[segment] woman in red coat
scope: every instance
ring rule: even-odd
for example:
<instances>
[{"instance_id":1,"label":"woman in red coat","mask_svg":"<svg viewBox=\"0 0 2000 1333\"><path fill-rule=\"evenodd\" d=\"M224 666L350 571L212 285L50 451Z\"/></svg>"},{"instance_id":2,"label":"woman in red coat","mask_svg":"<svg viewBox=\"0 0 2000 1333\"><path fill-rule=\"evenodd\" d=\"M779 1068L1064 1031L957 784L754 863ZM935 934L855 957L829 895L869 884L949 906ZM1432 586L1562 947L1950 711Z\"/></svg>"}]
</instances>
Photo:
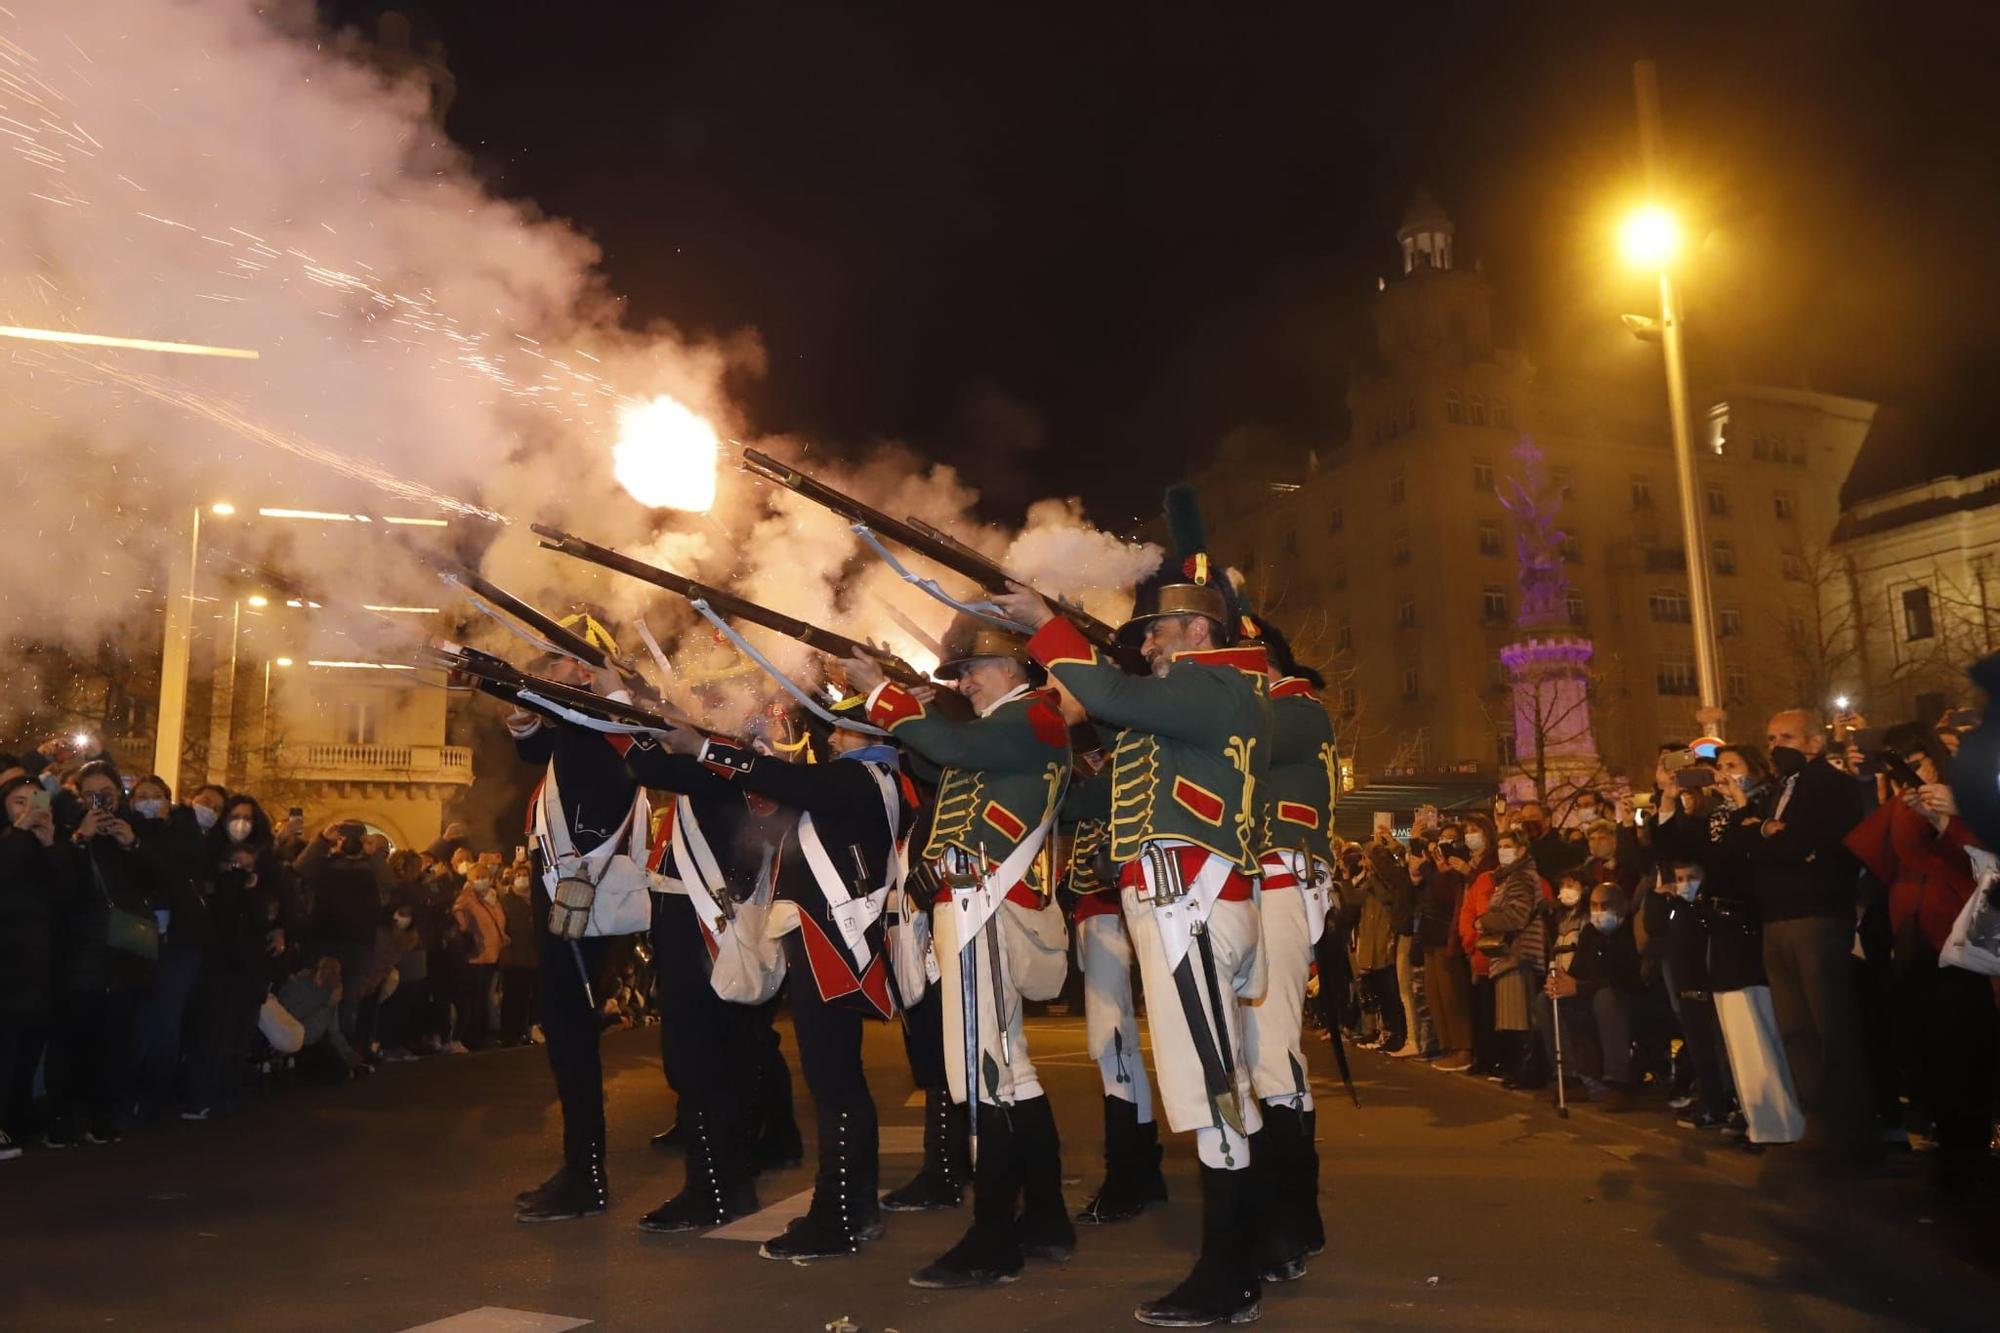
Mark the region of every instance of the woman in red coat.
<instances>
[{"instance_id":1,"label":"woman in red coat","mask_svg":"<svg viewBox=\"0 0 2000 1333\"><path fill-rule=\"evenodd\" d=\"M1958 816L1949 781L1949 758L1931 731L1912 723L1889 729L1883 748L1903 758L1920 782L1916 785L1883 776L1881 804L1845 837L1846 845L1889 890L1889 915L1894 936L1893 955L1898 978L1898 1018L1915 1065L1917 1097L1933 1116L1939 1149L1933 1168L1939 1182L1967 1182L1987 1162L1995 1072L1996 1011L1992 985L1985 976L1938 963L1938 954L1976 884L1965 848L1977 842Z\"/></svg>"},{"instance_id":2,"label":"woman in red coat","mask_svg":"<svg viewBox=\"0 0 2000 1333\"><path fill-rule=\"evenodd\" d=\"M1455 931L1471 971L1471 1060L1461 1071L1475 1076L1500 1075L1502 1071L1495 1034L1493 988L1490 976L1490 960L1475 948L1480 933L1474 923L1489 908L1494 886L1492 873L1497 866L1497 832L1491 820L1476 812L1466 819L1464 839L1469 856L1465 873L1466 887L1459 904Z\"/></svg>"}]
</instances>

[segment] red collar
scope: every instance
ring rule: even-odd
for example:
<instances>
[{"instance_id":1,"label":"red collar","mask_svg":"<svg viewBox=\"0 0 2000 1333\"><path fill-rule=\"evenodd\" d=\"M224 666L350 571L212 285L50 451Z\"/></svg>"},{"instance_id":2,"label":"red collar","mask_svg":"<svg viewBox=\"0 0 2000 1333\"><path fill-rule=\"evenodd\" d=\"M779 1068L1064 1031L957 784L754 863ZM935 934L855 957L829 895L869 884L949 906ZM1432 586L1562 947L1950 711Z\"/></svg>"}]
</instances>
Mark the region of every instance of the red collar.
<instances>
[{"instance_id":1,"label":"red collar","mask_svg":"<svg viewBox=\"0 0 2000 1333\"><path fill-rule=\"evenodd\" d=\"M1302 677L1287 676L1274 681L1269 690L1270 696L1274 698L1300 696L1311 698L1317 698L1310 683Z\"/></svg>"},{"instance_id":2,"label":"red collar","mask_svg":"<svg viewBox=\"0 0 2000 1333\"><path fill-rule=\"evenodd\" d=\"M1231 647L1186 651L1176 654L1172 660L1176 663L1186 663L1231 668L1262 678L1268 676L1268 660L1266 648L1259 644L1248 644Z\"/></svg>"}]
</instances>

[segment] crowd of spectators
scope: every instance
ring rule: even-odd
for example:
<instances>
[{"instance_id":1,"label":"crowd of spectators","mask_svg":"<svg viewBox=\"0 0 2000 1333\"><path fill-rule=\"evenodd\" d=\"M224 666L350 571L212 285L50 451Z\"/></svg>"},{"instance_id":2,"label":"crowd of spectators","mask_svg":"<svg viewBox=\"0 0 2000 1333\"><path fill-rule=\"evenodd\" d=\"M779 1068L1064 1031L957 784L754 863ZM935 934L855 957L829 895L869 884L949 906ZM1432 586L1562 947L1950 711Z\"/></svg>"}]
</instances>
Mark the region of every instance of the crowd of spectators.
<instances>
[{"instance_id":1,"label":"crowd of spectators","mask_svg":"<svg viewBox=\"0 0 2000 1333\"><path fill-rule=\"evenodd\" d=\"M1368 841L1337 848L1338 912L1319 948L1321 1016L1362 1046L1516 1088L1545 1089L1616 1112L1661 1108L1687 1129L1733 1136L1750 1151L1799 1142L1839 1167L1870 1164L1892 1143L1934 1152L1935 1180L1948 1188L1979 1184L1992 1168L2000 1037L1993 977L1939 961L1955 924L1980 886L1970 851L1979 844L1958 814L1949 780L1958 731L1912 723L1869 733L1852 717L1830 725L1810 709L1789 709L1771 718L1762 743L1663 745L1650 791L1572 792L1556 807L1533 801L1424 820L1404 839L1380 827Z\"/></svg>"},{"instance_id":2,"label":"crowd of spectators","mask_svg":"<svg viewBox=\"0 0 2000 1333\"><path fill-rule=\"evenodd\" d=\"M335 823L309 832L298 808L276 822L255 795L206 784L180 799L159 776L127 777L105 755L81 761L54 742L0 759L0 1160L37 1144L54 1150L117 1141L126 1131L172 1118L201 1122L234 1107L272 1072L336 1081L369 1072L378 1064L538 1040L536 959L526 853L477 852L459 824L425 851L395 850L360 823ZM605 1021L629 1023L644 1017L643 952L625 964Z\"/></svg>"}]
</instances>

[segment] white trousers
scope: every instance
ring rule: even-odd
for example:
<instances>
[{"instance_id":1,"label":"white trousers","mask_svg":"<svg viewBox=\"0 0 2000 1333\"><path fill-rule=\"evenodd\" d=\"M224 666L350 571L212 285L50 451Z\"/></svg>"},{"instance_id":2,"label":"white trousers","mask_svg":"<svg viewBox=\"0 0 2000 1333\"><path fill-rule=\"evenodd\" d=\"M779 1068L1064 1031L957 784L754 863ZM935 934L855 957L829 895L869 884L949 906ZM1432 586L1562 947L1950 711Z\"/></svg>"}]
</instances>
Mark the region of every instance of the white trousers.
<instances>
[{"instance_id":1,"label":"white trousers","mask_svg":"<svg viewBox=\"0 0 2000 1333\"><path fill-rule=\"evenodd\" d=\"M1804 1133L1805 1119L1793 1085L1768 986L1759 985L1736 991L1714 992L1713 999L1751 1143L1796 1143Z\"/></svg>"},{"instance_id":2,"label":"white trousers","mask_svg":"<svg viewBox=\"0 0 2000 1333\"><path fill-rule=\"evenodd\" d=\"M1154 1120L1151 1086L1140 1044L1130 970L1133 954L1121 916L1103 913L1079 918L1075 925L1077 964L1083 975L1087 1051L1098 1064L1105 1095L1134 1103L1140 1124Z\"/></svg>"},{"instance_id":3,"label":"white trousers","mask_svg":"<svg viewBox=\"0 0 2000 1333\"><path fill-rule=\"evenodd\" d=\"M1295 887L1261 892L1258 911L1267 977L1263 996L1243 1001L1245 1058L1250 1068L1253 1089L1259 1101L1284 1104L1304 1111L1313 1109L1306 1058L1302 1046L1303 1009L1313 954L1304 895Z\"/></svg>"},{"instance_id":4,"label":"white trousers","mask_svg":"<svg viewBox=\"0 0 2000 1333\"><path fill-rule=\"evenodd\" d=\"M1152 904L1141 901L1136 889L1124 888L1120 895L1131 944L1140 964L1160 1100L1170 1130L1195 1133L1201 1162L1217 1169L1245 1169L1249 1164L1247 1134L1261 1128L1262 1120L1251 1085L1250 1066L1245 1054L1242 1007L1234 998L1259 986L1257 909L1251 900L1217 901L1206 924L1206 936L1213 955L1221 1013L1213 1013L1201 948L1190 949L1189 958L1199 1012L1185 1012L1175 977L1169 966ZM1233 1099L1241 1133L1227 1123L1211 1100L1189 1023L1203 1023L1234 1070Z\"/></svg>"},{"instance_id":5,"label":"white trousers","mask_svg":"<svg viewBox=\"0 0 2000 1333\"><path fill-rule=\"evenodd\" d=\"M978 1042L975 1058L978 1097L987 1104L1011 1105L1044 1095L1024 1037L1022 996L1016 986L1000 934L1000 914L1011 909L1004 903L975 935L976 960L972 963ZM949 1091L954 1103L966 1103L967 1047L963 986L964 966L957 924L958 913L942 905L933 914L933 941L940 972L938 984L943 1004L943 1042Z\"/></svg>"}]
</instances>

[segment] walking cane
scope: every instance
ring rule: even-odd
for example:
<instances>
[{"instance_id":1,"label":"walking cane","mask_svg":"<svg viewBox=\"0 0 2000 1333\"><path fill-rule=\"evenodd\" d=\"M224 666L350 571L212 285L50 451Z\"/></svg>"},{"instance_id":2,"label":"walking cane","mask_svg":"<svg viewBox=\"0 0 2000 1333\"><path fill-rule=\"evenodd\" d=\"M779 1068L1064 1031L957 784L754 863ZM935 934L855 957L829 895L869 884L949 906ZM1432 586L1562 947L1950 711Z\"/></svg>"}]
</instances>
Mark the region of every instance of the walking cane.
<instances>
[{"instance_id":1,"label":"walking cane","mask_svg":"<svg viewBox=\"0 0 2000 1333\"><path fill-rule=\"evenodd\" d=\"M1551 992L1550 997L1554 1034L1555 1078L1555 1101L1557 1113L1560 1118L1568 1119L1562 1047L1560 1009L1560 997Z\"/></svg>"}]
</instances>

